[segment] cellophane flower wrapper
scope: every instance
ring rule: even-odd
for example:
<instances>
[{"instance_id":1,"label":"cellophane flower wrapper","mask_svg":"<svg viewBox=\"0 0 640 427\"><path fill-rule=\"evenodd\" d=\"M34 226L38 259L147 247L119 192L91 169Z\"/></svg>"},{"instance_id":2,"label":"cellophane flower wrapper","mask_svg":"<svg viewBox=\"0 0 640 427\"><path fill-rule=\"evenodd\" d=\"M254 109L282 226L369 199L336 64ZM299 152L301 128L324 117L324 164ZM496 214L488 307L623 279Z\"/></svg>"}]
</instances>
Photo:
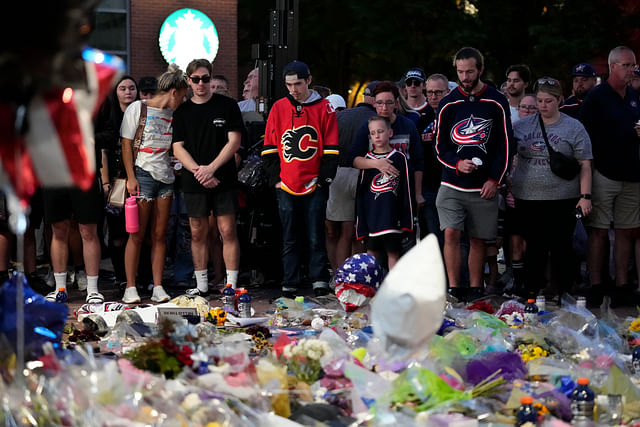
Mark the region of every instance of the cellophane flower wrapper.
<instances>
[{"instance_id":1,"label":"cellophane flower wrapper","mask_svg":"<svg viewBox=\"0 0 640 427\"><path fill-rule=\"evenodd\" d=\"M553 385L543 382L530 382L522 380L513 380L511 392L509 399L505 404L505 409L509 409L515 411L520 405L520 398L526 396L532 396L534 399L534 404L541 403L547 407L552 414L558 418L568 421L572 416L570 399L558 390L555 389Z\"/></svg>"},{"instance_id":2,"label":"cellophane flower wrapper","mask_svg":"<svg viewBox=\"0 0 640 427\"><path fill-rule=\"evenodd\" d=\"M17 320L16 305L16 300L18 279L22 281L24 297L24 332L25 354L35 353L40 354L43 343L49 342L59 345L61 341L68 314L68 309L66 305L48 301L30 287L24 275L14 274L9 280L5 282L0 289L0 333L5 334L15 349Z\"/></svg>"},{"instance_id":3,"label":"cellophane flower wrapper","mask_svg":"<svg viewBox=\"0 0 640 427\"><path fill-rule=\"evenodd\" d=\"M427 411L447 402L470 399L472 398L471 392L457 390L453 388L434 372L428 369L416 366L412 366L401 373L399 377L394 380L392 385L391 398L392 404L396 407L402 407L411 409L417 412Z\"/></svg>"},{"instance_id":4,"label":"cellophane flower wrapper","mask_svg":"<svg viewBox=\"0 0 640 427\"><path fill-rule=\"evenodd\" d=\"M476 385L498 371L500 376L509 382L518 379L526 379L527 371L522 360L518 354L507 352L493 352L491 353L485 353L478 355L468 362L466 369L466 380L471 384Z\"/></svg>"}]
</instances>

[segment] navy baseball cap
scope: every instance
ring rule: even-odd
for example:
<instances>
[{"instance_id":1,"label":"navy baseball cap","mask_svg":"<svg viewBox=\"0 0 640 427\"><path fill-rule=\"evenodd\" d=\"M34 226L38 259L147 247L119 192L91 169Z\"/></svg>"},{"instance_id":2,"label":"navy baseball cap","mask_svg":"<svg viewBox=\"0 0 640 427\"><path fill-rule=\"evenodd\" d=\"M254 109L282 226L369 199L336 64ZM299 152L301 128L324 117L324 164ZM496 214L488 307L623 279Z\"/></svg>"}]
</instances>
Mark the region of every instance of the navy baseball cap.
<instances>
[{"instance_id":1,"label":"navy baseball cap","mask_svg":"<svg viewBox=\"0 0 640 427\"><path fill-rule=\"evenodd\" d=\"M283 72L283 78L287 79L286 78L287 74L291 74L295 73L298 79L307 79L311 74L308 66L304 62L298 61L294 61L289 63L284 67Z\"/></svg>"},{"instance_id":2,"label":"navy baseball cap","mask_svg":"<svg viewBox=\"0 0 640 427\"><path fill-rule=\"evenodd\" d=\"M407 71L407 72L404 77L404 82L405 82L410 79L416 79L422 82L426 81L426 75L423 69L418 67L414 67Z\"/></svg>"},{"instance_id":3,"label":"navy baseball cap","mask_svg":"<svg viewBox=\"0 0 640 427\"><path fill-rule=\"evenodd\" d=\"M595 70L590 64L586 63L582 63L575 65L572 70L572 76L594 77L598 77Z\"/></svg>"},{"instance_id":4,"label":"navy baseball cap","mask_svg":"<svg viewBox=\"0 0 640 427\"><path fill-rule=\"evenodd\" d=\"M375 87L381 82L376 80L369 83L364 90L363 95L366 96L373 96L373 92L375 89Z\"/></svg>"}]
</instances>

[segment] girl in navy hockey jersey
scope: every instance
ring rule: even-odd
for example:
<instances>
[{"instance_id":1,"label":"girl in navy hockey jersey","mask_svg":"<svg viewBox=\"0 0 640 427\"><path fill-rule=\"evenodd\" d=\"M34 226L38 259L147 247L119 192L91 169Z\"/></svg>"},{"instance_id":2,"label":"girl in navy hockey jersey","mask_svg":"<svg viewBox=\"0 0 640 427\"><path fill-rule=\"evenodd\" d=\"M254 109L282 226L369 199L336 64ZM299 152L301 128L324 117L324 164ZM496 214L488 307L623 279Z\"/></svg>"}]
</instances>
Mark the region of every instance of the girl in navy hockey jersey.
<instances>
[{"instance_id":1,"label":"girl in navy hockey jersey","mask_svg":"<svg viewBox=\"0 0 640 427\"><path fill-rule=\"evenodd\" d=\"M367 252L379 259L382 252L387 254L389 270L393 267L400 257L402 232L413 230L413 216L409 183L408 167L406 157L400 152L392 148L389 142L393 132L389 120L383 117L375 116L370 118L368 124L372 150L364 157L371 160L371 168L362 169L358 184L356 203L356 212L357 216L356 229L357 239L367 238L366 243Z\"/></svg>"}]
</instances>

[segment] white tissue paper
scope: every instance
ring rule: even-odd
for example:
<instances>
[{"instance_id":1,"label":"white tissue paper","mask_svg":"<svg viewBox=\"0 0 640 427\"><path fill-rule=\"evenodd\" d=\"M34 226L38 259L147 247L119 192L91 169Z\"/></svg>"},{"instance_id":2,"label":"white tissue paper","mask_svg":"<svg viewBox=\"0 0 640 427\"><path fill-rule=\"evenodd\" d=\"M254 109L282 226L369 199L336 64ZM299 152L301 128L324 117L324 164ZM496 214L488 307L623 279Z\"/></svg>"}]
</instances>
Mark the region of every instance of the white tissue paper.
<instances>
[{"instance_id":1,"label":"white tissue paper","mask_svg":"<svg viewBox=\"0 0 640 427\"><path fill-rule=\"evenodd\" d=\"M446 279L444 266L437 238L434 234L430 234L401 258L395 266L387 275L371 304L371 313L373 332L390 356L395 359L408 359L424 348L429 339L436 333L442 324L446 299Z\"/></svg>"}]
</instances>

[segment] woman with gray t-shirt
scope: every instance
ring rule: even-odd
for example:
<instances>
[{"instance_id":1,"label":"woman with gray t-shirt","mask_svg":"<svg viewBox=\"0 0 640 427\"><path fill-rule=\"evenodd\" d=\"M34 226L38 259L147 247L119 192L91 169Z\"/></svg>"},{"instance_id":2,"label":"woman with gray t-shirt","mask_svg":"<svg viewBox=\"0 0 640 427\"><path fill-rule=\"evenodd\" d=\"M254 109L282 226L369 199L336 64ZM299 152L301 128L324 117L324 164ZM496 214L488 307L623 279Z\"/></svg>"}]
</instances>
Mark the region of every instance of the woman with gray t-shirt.
<instances>
[{"instance_id":1,"label":"woman with gray t-shirt","mask_svg":"<svg viewBox=\"0 0 640 427\"><path fill-rule=\"evenodd\" d=\"M558 110L562 100L562 89L558 80L546 77L538 80L535 86L536 100L539 113L522 118L514 126L514 134L517 144L517 165L512 174L512 191L515 198L516 219L526 242L525 267L525 288L530 296L537 295L545 283L546 262L551 257L551 281L559 292L570 292L573 286L573 235L577 216L587 216L591 211L591 166L592 152L590 139L583 124ZM549 155L540 124L540 116L545 127L549 143L553 149L579 161L581 171L571 180L566 180L555 175L550 168Z\"/></svg>"}]
</instances>

